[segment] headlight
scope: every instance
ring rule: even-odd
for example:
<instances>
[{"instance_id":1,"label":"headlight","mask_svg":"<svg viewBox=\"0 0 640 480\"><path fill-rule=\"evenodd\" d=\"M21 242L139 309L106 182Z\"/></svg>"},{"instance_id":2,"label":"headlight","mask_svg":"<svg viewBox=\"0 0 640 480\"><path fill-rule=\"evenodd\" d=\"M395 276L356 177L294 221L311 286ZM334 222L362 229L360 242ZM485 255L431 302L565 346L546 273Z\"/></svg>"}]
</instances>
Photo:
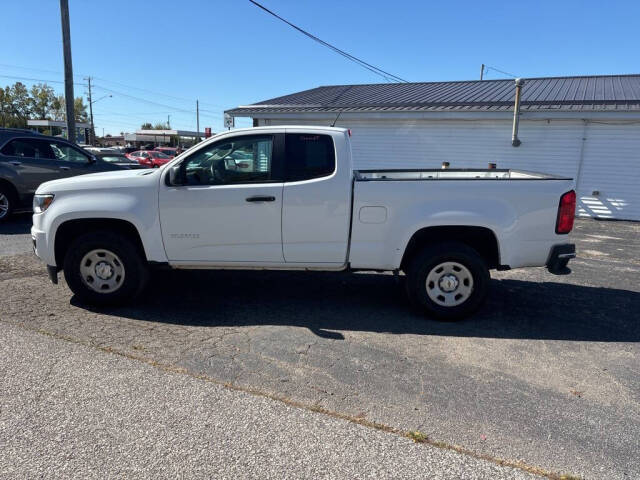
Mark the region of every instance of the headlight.
<instances>
[{"instance_id":1,"label":"headlight","mask_svg":"<svg viewBox=\"0 0 640 480\"><path fill-rule=\"evenodd\" d=\"M54 196L53 194L49 194L41 195L36 194L33 199L33 209L34 213L41 213L45 211L50 205L53 202Z\"/></svg>"}]
</instances>

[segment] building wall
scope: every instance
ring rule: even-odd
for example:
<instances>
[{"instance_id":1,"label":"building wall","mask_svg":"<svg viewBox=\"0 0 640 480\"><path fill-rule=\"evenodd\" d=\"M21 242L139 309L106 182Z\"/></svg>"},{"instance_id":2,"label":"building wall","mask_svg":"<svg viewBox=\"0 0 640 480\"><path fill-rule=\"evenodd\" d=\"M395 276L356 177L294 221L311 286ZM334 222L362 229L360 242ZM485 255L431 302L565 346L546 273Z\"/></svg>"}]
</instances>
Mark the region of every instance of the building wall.
<instances>
[{"instance_id":1,"label":"building wall","mask_svg":"<svg viewBox=\"0 0 640 480\"><path fill-rule=\"evenodd\" d=\"M450 163L451 168L487 168L488 163L497 163L498 168L522 169L572 177L578 181L578 215L621 219L640 220L640 123L602 122L575 120L521 120L519 134L522 144L516 148L511 146L511 122L506 120L340 120L335 125L351 128L353 156L356 168L439 168L444 160ZM305 124L326 125L331 122L300 117L296 119L260 119L259 125Z\"/></svg>"}]
</instances>

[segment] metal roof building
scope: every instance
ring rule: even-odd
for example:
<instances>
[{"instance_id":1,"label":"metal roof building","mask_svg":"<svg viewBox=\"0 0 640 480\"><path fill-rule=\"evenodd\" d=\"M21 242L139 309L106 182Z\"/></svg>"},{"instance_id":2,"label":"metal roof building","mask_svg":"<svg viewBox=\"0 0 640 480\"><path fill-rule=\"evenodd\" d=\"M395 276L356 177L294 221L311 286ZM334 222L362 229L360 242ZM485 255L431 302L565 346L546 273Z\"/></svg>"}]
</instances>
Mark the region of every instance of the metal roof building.
<instances>
[{"instance_id":1,"label":"metal roof building","mask_svg":"<svg viewBox=\"0 0 640 480\"><path fill-rule=\"evenodd\" d=\"M609 218L640 220L640 79L640 75L609 75L603 76L551 77L524 79L518 116L520 146L513 148L511 138L516 89L513 80L494 80L323 86L227 110L232 117L252 117L255 125L307 124L344 126L351 129L354 160L357 168L434 168L446 160L453 167L486 167L488 163L497 163L499 167L525 169L572 176L576 181L579 200L579 215Z\"/></svg>"},{"instance_id":2,"label":"metal roof building","mask_svg":"<svg viewBox=\"0 0 640 480\"><path fill-rule=\"evenodd\" d=\"M240 107L226 111L233 116L252 116L266 113L329 112L414 111L508 111L513 108L515 92L513 80L471 81L380 84L324 86ZM521 111L640 111L640 75L611 75L613 76L557 77L525 79L521 103Z\"/></svg>"}]
</instances>

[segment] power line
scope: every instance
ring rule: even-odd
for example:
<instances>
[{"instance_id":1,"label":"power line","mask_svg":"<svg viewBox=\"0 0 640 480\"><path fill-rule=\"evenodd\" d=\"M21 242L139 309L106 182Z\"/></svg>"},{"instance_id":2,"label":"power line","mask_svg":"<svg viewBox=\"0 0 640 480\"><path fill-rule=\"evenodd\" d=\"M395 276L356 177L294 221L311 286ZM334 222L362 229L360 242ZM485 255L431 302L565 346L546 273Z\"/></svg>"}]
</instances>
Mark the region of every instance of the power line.
<instances>
[{"instance_id":1,"label":"power line","mask_svg":"<svg viewBox=\"0 0 640 480\"><path fill-rule=\"evenodd\" d=\"M174 112L180 112L190 114L194 114L193 110L190 110L169 105L157 102L140 97L135 96L94 84L93 87L98 88L105 91L141 102L160 107L170 109ZM202 115L205 116L213 117L213 115ZM208 110L206 111L212 113L217 113ZM219 112L220 114L223 112Z\"/></svg>"},{"instance_id":2,"label":"power line","mask_svg":"<svg viewBox=\"0 0 640 480\"><path fill-rule=\"evenodd\" d=\"M193 114L193 111L156 102L117 91L97 85L93 85L94 88L99 88L108 92L118 95L165 108L171 109L169 113L177 112L181 112L189 114ZM64 84L63 81L30 77L4 75L0 75L1 78L5 78L28 81L60 84ZM214 114L222 114L222 111L202 110L202 111ZM74 82L74 85L79 86L86 86L86 84Z\"/></svg>"},{"instance_id":3,"label":"power line","mask_svg":"<svg viewBox=\"0 0 640 480\"><path fill-rule=\"evenodd\" d=\"M148 104L165 108L170 110L161 113L175 113L177 112L189 115L193 115L193 111L191 110L164 104L118 91L94 84L93 87L98 88L117 95ZM4 78L34 82L39 82L57 84L64 84L64 81L13 75L0 75L0 78ZM204 109L200 109L201 116L219 121L223 112ZM155 115L161 112L151 112L147 113L134 114L136 115L145 116ZM133 114L117 114L114 112L110 114L126 117L135 115ZM39 70L51 73L59 73L54 71L39 69L30 69L35 71ZM85 83L74 82L74 85L86 87ZM24 67L20 67L4 64L0 64L17 68L23 68L28 70L30 68ZM125 124L125 122L114 120L120 123ZM101 116L103 114L96 114Z\"/></svg>"},{"instance_id":4,"label":"power line","mask_svg":"<svg viewBox=\"0 0 640 480\"><path fill-rule=\"evenodd\" d=\"M164 97L183 102L193 103L193 99L189 99L170 95L157 92L142 88L117 82L100 77L94 77L93 78L98 80L116 85L127 88L155 95ZM220 107L224 108L224 106L206 102L201 103L209 105L216 107Z\"/></svg>"},{"instance_id":5,"label":"power line","mask_svg":"<svg viewBox=\"0 0 640 480\"><path fill-rule=\"evenodd\" d=\"M27 81L38 82L51 83L64 84L64 82L63 81L55 80L51 80L35 78L18 76L4 75L0 75L0 77L5 78L17 80L22 80ZM85 86L85 84L83 83L78 83L74 82L74 85L81 86Z\"/></svg>"},{"instance_id":6,"label":"power line","mask_svg":"<svg viewBox=\"0 0 640 480\"><path fill-rule=\"evenodd\" d=\"M0 63L0 67L5 67L18 69L38 72L53 73L51 74L63 75L63 72L37 68L20 66L16 65ZM86 75L77 74L72 75L75 77L81 78L85 76Z\"/></svg>"},{"instance_id":7,"label":"power line","mask_svg":"<svg viewBox=\"0 0 640 480\"><path fill-rule=\"evenodd\" d=\"M188 110L157 102L146 99L128 94L105 87L104 86L94 85L94 88L98 88L105 91L128 98L142 102L161 107L171 109L182 112L187 113L193 113L192 110Z\"/></svg>"},{"instance_id":8,"label":"power line","mask_svg":"<svg viewBox=\"0 0 640 480\"><path fill-rule=\"evenodd\" d=\"M248 0L253 4L296 30L309 38L339 54L351 61L384 78L389 81L393 80L397 82L408 83L408 81L402 78L383 70L360 59L344 51L308 32L285 19L254 0Z\"/></svg>"},{"instance_id":9,"label":"power line","mask_svg":"<svg viewBox=\"0 0 640 480\"><path fill-rule=\"evenodd\" d=\"M491 66L485 65L485 72L489 70L493 70L495 71L514 78L517 78L518 76L502 70L496 68Z\"/></svg>"},{"instance_id":10,"label":"power line","mask_svg":"<svg viewBox=\"0 0 640 480\"><path fill-rule=\"evenodd\" d=\"M188 99L158 92L118 82L100 77L92 76L93 79L127 88L144 92L154 95L160 96L183 102L192 103L194 99ZM0 67L6 67L32 71L50 73L62 75L62 72L45 69L36 68L0 63ZM5 76L8 78L23 79L33 81L41 81L53 83L65 83L61 81L53 80L33 79L25 77L17 77ZM200 102L209 106L224 108L225 106L208 102ZM87 76L87 75L74 74L74 77L83 78ZM77 83L76 85L85 85L83 84Z\"/></svg>"}]
</instances>

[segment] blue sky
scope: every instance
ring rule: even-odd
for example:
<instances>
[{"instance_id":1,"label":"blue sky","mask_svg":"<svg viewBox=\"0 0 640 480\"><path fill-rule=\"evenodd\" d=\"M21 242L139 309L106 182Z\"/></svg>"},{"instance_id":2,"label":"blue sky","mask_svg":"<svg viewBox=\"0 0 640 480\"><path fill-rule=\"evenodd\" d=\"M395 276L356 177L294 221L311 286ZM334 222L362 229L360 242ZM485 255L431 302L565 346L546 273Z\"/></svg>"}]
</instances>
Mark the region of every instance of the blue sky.
<instances>
[{"instance_id":1,"label":"blue sky","mask_svg":"<svg viewBox=\"0 0 640 480\"><path fill-rule=\"evenodd\" d=\"M86 93L82 78L89 75L95 78L94 100L108 94L114 95L93 105L97 134L136 130L143 121L162 122L170 115L173 128L195 129L195 99L201 100L201 126L221 130L224 109L322 85L381 82L385 80L315 43L251 4L248 0L108 1L69 0L76 96ZM481 63L524 77L569 75L640 73L637 30L640 7L639 1L452 1L414 1L264 0L260 3L319 37L364 60L410 81L464 80L478 78ZM12 84L19 77L48 80L57 91L63 92L63 68L59 4L58 0L3 1L3 27L0 31L0 85ZM491 70L485 78L504 78L503 74ZM241 120L237 125L248 126L250 120Z\"/></svg>"}]
</instances>

